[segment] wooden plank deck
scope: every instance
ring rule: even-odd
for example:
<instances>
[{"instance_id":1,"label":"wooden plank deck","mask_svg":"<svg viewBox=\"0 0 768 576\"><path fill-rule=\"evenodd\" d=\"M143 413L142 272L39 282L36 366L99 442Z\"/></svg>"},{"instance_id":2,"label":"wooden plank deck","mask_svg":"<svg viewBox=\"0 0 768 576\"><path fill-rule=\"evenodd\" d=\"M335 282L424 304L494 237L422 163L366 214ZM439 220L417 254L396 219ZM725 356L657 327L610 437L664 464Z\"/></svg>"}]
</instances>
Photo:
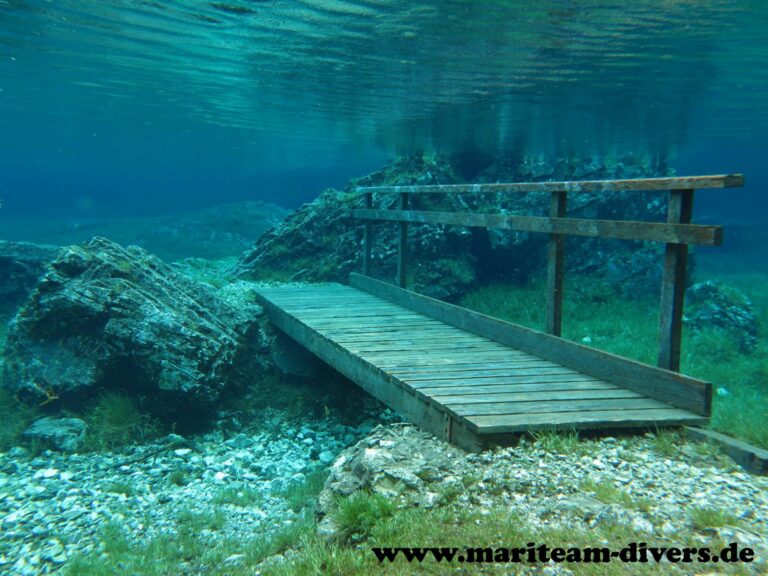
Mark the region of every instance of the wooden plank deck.
<instances>
[{"instance_id":1,"label":"wooden plank deck","mask_svg":"<svg viewBox=\"0 0 768 576\"><path fill-rule=\"evenodd\" d=\"M486 446L511 440L513 434L536 429L591 429L663 426L706 423L708 414L708 400L697 406L695 398L680 402L676 394L658 395L664 379L656 388L651 381L647 389L622 385L622 378L629 382L639 378L631 371L641 366L649 377L672 375L672 385L691 386L696 391L703 386L705 399L709 391L706 383L622 359L629 367L615 372L617 377L605 377L605 368L587 372L557 360L564 355L532 353L527 342L520 349L491 334L478 334L472 326L461 328L439 319L413 302L446 307L457 324L466 323L464 316L482 320L484 316L357 275L352 276L358 288L336 284L259 289L259 298L270 320L282 331L408 419L430 431L469 450L480 450ZM584 348L557 338L502 322L505 330L522 330L554 340L558 346ZM611 364L617 357L598 352ZM391 301L416 298L407 305ZM497 319L487 325L497 330Z\"/></svg>"}]
</instances>

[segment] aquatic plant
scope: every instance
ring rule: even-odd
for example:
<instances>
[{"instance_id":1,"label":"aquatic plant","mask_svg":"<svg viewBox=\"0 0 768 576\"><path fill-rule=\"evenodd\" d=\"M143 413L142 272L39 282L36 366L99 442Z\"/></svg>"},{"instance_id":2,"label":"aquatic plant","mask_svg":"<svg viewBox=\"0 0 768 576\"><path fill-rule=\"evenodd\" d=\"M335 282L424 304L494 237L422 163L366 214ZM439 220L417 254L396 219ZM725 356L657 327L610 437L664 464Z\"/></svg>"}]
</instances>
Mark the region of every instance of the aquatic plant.
<instances>
[{"instance_id":1,"label":"aquatic plant","mask_svg":"<svg viewBox=\"0 0 768 576\"><path fill-rule=\"evenodd\" d=\"M208 511L204 512L196 512L189 509L181 509L176 516L176 521L179 528L182 528L197 532L204 530L220 530L226 522L226 518L223 512L219 510Z\"/></svg>"},{"instance_id":2,"label":"aquatic plant","mask_svg":"<svg viewBox=\"0 0 768 576\"><path fill-rule=\"evenodd\" d=\"M568 454L581 451L581 443L577 432L573 431L568 432L548 430L535 432L532 435L538 445L546 451L563 454Z\"/></svg>"},{"instance_id":3,"label":"aquatic plant","mask_svg":"<svg viewBox=\"0 0 768 576\"><path fill-rule=\"evenodd\" d=\"M346 540L365 540L370 534L375 525L393 514L395 510L395 504L383 496L360 490L346 498L339 498L337 508L333 514L333 518L338 528L340 536Z\"/></svg>"},{"instance_id":4,"label":"aquatic plant","mask_svg":"<svg viewBox=\"0 0 768 576\"><path fill-rule=\"evenodd\" d=\"M623 506L624 508L648 512L652 505L652 500L645 498L638 498L634 497L625 491L614 486L611 482L605 481L598 482L588 479L580 483L579 487L581 491L593 493L596 499L607 504L617 504Z\"/></svg>"},{"instance_id":5,"label":"aquatic plant","mask_svg":"<svg viewBox=\"0 0 768 576\"><path fill-rule=\"evenodd\" d=\"M118 494L126 496L131 496L135 493L133 487L129 484L122 482L113 481L109 483L104 487L104 491L106 492Z\"/></svg>"},{"instance_id":6,"label":"aquatic plant","mask_svg":"<svg viewBox=\"0 0 768 576\"><path fill-rule=\"evenodd\" d=\"M135 400L125 395L114 392L106 392L101 395L88 413L83 416L90 427L85 444L86 449L97 450L110 449L127 444L144 441L156 435L160 428L152 417L140 411Z\"/></svg>"},{"instance_id":7,"label":"aquatic plant","mask_svg":"<svg viewBox=\"0 0 768 576\"><path fill-rule=\"evenodd\" d=\"M188 484L188 479L186 473L182 470L173 470L168 476L168 482L173 485L181 487Z\"/></svg>"},{"instance_id":8,"label":"aquatic plant","mask_svg":"<svg viewBox=\"0 0 768 576\"><path fill-rule=\"evenodd\" d=\"M309 472L306 476L303 482L290 484L283 492L282 495L285 499L289 508L295 512L299 512L300 510L313 503L321 491L328 476L328 470L324 468Z\"/></svg>"},{"instance_id":9,"label":"aquatic plant","mask_svg":"<svg viewBox=\"0 0 768 576\"><path fill-rule=\"evenodd\" d=\"M741 523L738 518L732 514L724 510L704 507L698 507L691 509L690 514L691 523L698 530L702 530L727 526L737 526Z\"/></svg>"},{"instance_id":10,"label":"aquatic plant","mask_svg":"<svg viewBox=\"0 0 768 576\"><path fill-rule=\"evenodd\" d=\"M243 485L228 486L219 490L211 501L218 505L232 505L240 507L246 507L256 505L263 501L263 495L258 491Z\"/></svg>"},{"instance_id":11,"label":"aquatic plant","mask_svg":"<svg viewBox=\"0 0 768 576\"><path fill-rule=\"evenodd\" d=\"M215 576L251 576L256 566L266 558L283 552L299 544L310 532L312 524L304 518L263 537L244 541L238 537L212 541L199 532L204 529L220 529L223 524L220 517L184 511L177 520L176 531L158 536L146 541L130 541L126 536L124 528L114 523L107 524L99 532L100 549L91 553L75 556L62 568L65 576L112 576L116 574L139 574L143 576L165 576L169 574L194 573ZM228 564L224 561L234 554L243 554L243 564Z\"/></svg>"},{"instance_id":12,"label":"aquatic plant","mask_svg":"<svg viewBox=\"0 0 768 576\"><path fill-rule=\"evenodd\" d=\"M661 429L654 432L652 444L654 450L663 456L667 457L671 457L678 453L682 441L678 431L667 429Z\"/></svg>"}]
</instances>

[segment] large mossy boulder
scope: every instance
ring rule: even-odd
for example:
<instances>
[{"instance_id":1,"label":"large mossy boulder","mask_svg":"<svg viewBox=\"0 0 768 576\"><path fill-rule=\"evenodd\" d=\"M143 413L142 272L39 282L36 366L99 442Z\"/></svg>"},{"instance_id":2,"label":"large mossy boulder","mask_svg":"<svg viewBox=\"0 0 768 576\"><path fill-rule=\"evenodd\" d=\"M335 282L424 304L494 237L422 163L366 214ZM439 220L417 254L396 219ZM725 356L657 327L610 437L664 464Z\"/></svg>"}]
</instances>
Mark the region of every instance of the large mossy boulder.
<instances>
[{"instance_id":1,"label":"large mossy boulder","mask_svg":"<svg viewBox=\"0 0 768 576\"><path fill-rule=\"evenodd\" d=\"M362 206L363 199L354 193L355 186L450 184L466 182L468 171L465 164L441 158L412 157L398 160L379 171L352 182L345 191L327 190L261 237L253 249L244 254L234 271L236 275L261 279L346 282L350 272L360 270L362 266L362 224L352 219L351 209ZM546 235L441 225L411 225L409 229L409 286L420 292L443 299L455 299L480 283L496 281L526 281L541 274L545 268ZM660 284L659 247L638 242L575 238L569 240L566 262L569 270L605 278L624 292L635 293ZM540 159L490 160L470 171L472 182L531 182L553 180L616 179L657 176L670 173L664 165L634 158L547 161ZM522 194L411 195L411 208L417 210L499 213L541 216L547 214L550 199L548 194L533 192ZM583 218L662 220L667 202L662 194L624 193L569 193L569 215ZM373 275L389 281L395 277L398 226L386 223L374 226ZM373 205L380 208L396 208L397 196L376 194Z\"/></svg>"},{"instance_id":2,"label":"large mossy boulder","mask_svg":"<svg viewBox=\"0 0 768 576\"><path fill-rule=\"evenodd\" d=\"M52 263L28 301L10 324L5 348L4 385L21 399L42 404L55 400L72 405L103 390L118 390L145 401L148 407L160 414L214 408L227 392L254 378L267 362L266 339L253 308L232 307L209 286L186 278L152 255L137 247L126 248L98 236L81 247L67 247Z\"/></svg>"}]
</instances>

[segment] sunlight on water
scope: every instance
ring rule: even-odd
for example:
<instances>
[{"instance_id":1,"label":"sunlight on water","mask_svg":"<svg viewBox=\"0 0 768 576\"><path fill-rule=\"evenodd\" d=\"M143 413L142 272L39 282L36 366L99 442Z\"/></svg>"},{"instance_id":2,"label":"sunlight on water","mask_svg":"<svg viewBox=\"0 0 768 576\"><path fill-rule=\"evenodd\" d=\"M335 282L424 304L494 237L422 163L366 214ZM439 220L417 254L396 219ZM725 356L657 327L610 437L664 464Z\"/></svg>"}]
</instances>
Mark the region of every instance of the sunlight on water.
<instances>
[{"instance_id":1,"label":"sunlight on water","mask_svg":"<svg viewBox=\"0 0 768 576\"><path fill-rule=\"evenodd\" d=\"M633 2L577 1L406 2L401 0L245 1L204 2L189 0L165 2L117 0L52 2L4 0L0 10L0 112L61 116L86 115L114 122L139 113L147 124L173 115L278 136L319 151L330 143L376 145L392 150L436 149L445 153L469 146L488 153L524 147L545 152L586 152L643 147L661 155L696 135L735 140L767 125L768 2L729 0L645 0ZM707 110L706 118L695 118L698 111Z\"/></svg>"}]
</instances>

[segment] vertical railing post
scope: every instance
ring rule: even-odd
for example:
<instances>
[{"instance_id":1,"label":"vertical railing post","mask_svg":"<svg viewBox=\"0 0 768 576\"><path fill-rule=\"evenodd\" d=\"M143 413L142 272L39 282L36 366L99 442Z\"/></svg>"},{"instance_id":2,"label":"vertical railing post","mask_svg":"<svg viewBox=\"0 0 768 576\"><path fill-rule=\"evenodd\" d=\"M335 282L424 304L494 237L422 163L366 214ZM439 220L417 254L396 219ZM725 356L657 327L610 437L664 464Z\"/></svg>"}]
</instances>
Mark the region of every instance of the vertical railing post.
<instances>
[{"instance_id":1,"label":"vertical railing post","mask_svg":"<svg viewBox=\"0 0 768 576\"><path fill-rule=\"evenodd\" d=\"M548 243L547 280L547 299L546 328L547 332L556 336L561 336L562 326L563 299L565 239L562 234L550 233ZM551 218L565 218L567 213L567 195L565 191L557 191L551 193L550 209L549 214Z\"/></svg>"},{"instance_id":2,"label":"vertical railing post","mask_svg":"<svg viewBox=\"0 0 768 576\"><path fill-rule=\"evenodd\" d=\"M364 244L363 267L363 274L370 277L371 267L372 241L372 221L366 219L364 231ZM365 205L367 209L371 209L373 205L373 200L371 191L365 194Z\"/></svg>"},{"instance_id":3,"label":"vertical railing post","mask_svg":"<svg viewBox=\"0 0 768 576\"><path fill-rule=\"evenodd\" d=\"M679 371L680 367L683 310L687 276L688 245L684 244L666 243L661 290L661 309L658 366L673 371ZM670 190L667 221L676 224L690 224L692 219L694 189L690 189Z\"/></svg>"},{"instance_id":4,"label":"vertical railing post","mask_svg":"<svg viewBox=\"0 0 768 576\"><path fill-rule=\"evenodd\" d=\"M398 260L397 271L398 285L402 288L407 288L407 246L408 222L400 222L400 232L398 244ZM407 193L400 193L400 210L408 210L409 200Z\"/></svg>"}]
</instances>

